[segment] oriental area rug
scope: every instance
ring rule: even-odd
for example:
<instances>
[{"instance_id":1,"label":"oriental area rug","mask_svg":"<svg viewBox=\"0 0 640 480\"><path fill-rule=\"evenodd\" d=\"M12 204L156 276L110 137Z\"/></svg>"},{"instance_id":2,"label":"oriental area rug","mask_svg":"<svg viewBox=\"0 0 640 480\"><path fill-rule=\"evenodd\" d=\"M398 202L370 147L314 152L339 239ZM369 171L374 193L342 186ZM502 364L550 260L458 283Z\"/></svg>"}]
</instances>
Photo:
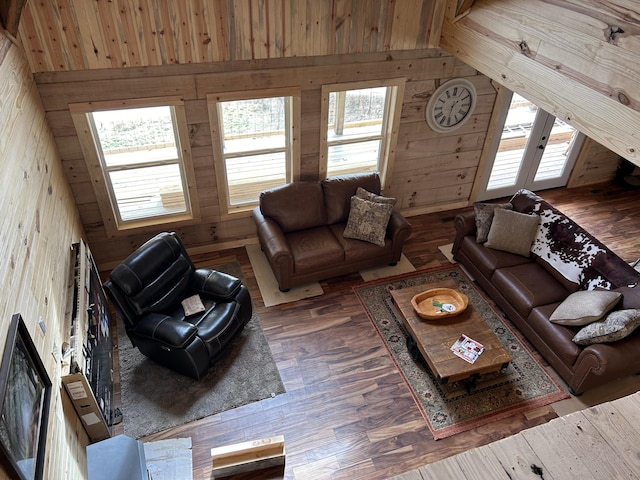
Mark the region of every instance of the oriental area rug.
<instances>
[{"instance_id":1,"label":"oriental area rug","mask_svg":"<svg viewBox=\"0 0 640 480\"><path fill-rule=\"evenodd\" d=\"M168 369L147 358L131 345L121 321L118 321L118 342L121 394L121 406L125 434L136 439L147 435L284 393L285 389L255 310L253 315L241 334L229 346L224 356L212 366L206 375L198 381ZM236 262L212 267L241 278L240 265Z\"/></svg>"},{"instance_id":2,"label":"oriental area rug","mask_svg":"<svg viewBox=\"0 0 640 480\"><path fill-rule=\"evenodd\" d=\"M435 439L442 439L512 415L558 401L570 397L545 370L515 332L492 307L457 264L367 283L353 287L355 292L413 395ZM453 280L459 290L468 296L469 304L474 307L512 356L512 362L500 372L482 375L477 381L475 388L469 394L463 382L440 385L425 362L421 357L414 361L407 350L406 342L407 334L403 325L401 314L393 303L391 290L423 285L425 289L434 288L444 280Z\"/></svg>"}]
</instances>

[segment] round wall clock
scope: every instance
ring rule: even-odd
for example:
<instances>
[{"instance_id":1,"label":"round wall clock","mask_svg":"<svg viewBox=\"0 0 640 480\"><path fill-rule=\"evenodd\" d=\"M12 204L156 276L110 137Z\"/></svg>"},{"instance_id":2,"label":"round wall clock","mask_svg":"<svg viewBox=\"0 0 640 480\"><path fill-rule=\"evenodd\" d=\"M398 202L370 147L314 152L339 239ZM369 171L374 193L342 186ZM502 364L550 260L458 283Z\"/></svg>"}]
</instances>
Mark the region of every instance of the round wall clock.
<instances>
[{"instance_id":1,"label":"round wall clock","mask_svg":"<svg viewBox=\"0 0 640 480\"><path fill-rule=\"evenodd\" d=\"M441 132L446 132L451 131L463 125L470 116L475 106L476 100L476 91L474 85L469 81L465 79L452 79L437 88L427 103L425 110L425 118L427 123L434 131Z\"/></svg>"}]
</instances>

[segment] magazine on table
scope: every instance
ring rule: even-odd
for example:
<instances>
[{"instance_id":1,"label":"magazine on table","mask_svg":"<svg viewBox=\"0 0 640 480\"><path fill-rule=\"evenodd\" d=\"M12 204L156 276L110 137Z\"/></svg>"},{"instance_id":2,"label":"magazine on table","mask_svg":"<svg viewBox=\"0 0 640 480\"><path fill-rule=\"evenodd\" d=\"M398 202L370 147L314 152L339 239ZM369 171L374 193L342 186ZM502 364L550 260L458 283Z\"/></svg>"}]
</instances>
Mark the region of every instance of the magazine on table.
<instances>
[{"instance_id":1,"label":"magazine on table","mask_svg":"<svg viewBox=\"0 0 640 480\"><path fill-rule=\"evenodd\" d=\"M467 335L462 334L455 343L450 347L453 353L468 362L473 364L482 353L484 349L483 345L467 336Z\"/></svg>"}]
</instances>

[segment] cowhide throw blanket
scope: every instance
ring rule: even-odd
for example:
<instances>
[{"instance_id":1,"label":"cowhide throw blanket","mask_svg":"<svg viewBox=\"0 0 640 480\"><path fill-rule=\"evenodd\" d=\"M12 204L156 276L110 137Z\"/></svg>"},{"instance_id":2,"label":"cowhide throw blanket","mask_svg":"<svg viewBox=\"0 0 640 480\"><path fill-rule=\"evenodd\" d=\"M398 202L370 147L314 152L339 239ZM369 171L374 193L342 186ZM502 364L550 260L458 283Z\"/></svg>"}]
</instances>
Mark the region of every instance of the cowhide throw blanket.
<instances>
[{"instance_id":1,"label":"cowhide throw blanket","mask_svg":"<svg viewBox=\"0 0 640 480\"><path fill-rule=\"evenodd\" d=\"M532 246L531 252L547 263L568 280L579 285L581 290L591 290L599 288L611 289L634 284L640 281L640 274L580 226L540 197L527 190L519 190L511 200L515 210L524 213L537 213L541 219L536 237Z\"/></svg>"}]
</instances>

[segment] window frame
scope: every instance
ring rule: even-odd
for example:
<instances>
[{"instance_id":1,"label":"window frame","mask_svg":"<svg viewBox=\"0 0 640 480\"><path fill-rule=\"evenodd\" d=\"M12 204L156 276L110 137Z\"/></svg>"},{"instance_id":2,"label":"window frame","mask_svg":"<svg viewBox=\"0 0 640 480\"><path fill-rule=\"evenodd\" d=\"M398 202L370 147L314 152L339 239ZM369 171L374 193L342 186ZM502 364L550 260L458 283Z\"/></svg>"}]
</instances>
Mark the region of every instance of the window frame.
<instances>
[{"instance_id":1,"label":"window frame","mask_svg":"<svg viewBox=\"0 0 640 480\"><path fill-rule=\"evenodd\" d=\"M224 153L222 137L224 133L221 123L220 104L225 102L277 97L290 97L290 103L286 111L285 130L286 183L300 180L300 143L299 134L301 122L301 88L284 87L279 88L219 93L206 95L211 134L219 202L221 218L230 217L249 216L251 212L259 203L259 199L238 205L231 205L227 175L226 158L231 157L237 157L241 155L234 154L227 156ZM262 149L259 153L265 153Z\"/></svg>"},{"instance_id":2,"label":"window frame","mask_svg":"<svg viewBox=\"0 0 640 480\"><path fill-rule=\"evenodd\" d=\"M191 152L183 97L154 97L150 98L111 101L78 103L70 104L69 108L78 137L107 235L112 237L129 233L135 229L143 229L159 225L172 225L177 226L197 223L200 219L200 211L196 187L196 179ZM178 155L177 163L180 171L186 208L186 212L169 213L128 220L122 220L107 169L99 152L100 144L89 114L99 111L116 110L124 110L132 108L161 107L171 107L175 138Z\"/></svg>"},{"instance_id":3,"label":"window frame","mask_svg":"<svg viewBox=\"0 0 640 480\"><path fill-rule=\"evenodd\" d=\"M377 171L380 176L382 188L388 187L387 181L391 179L396 150L404 93L406 78L395 78L383 80L375 80L322 85L320 146L319 165L319 178L326 179L328 172L328 165L329 147L333 144L328 139L329 115L329 101L330 93L381 87L391 87L386 97L384 114L381 134L375 137L381 137L380 155L378 159ZM370 141L370 137L362 137L362 142ZM350 141L347 143L359 143L356 141Z\"/></svg>"}]
</instances>

